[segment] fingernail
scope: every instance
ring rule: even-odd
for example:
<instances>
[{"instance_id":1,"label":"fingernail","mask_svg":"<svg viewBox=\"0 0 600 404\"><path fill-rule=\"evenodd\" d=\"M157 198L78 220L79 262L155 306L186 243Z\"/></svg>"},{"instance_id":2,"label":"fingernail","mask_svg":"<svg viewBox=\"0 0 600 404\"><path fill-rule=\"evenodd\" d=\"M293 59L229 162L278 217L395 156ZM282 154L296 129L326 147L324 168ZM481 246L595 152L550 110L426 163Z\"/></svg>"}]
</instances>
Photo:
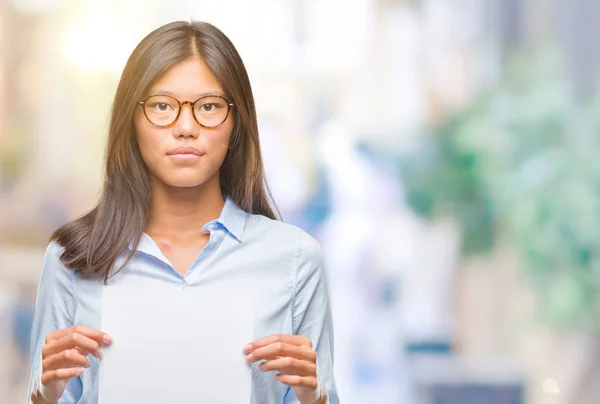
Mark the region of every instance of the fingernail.
<instances>
[{"instance_id":1,"label":"fingernail","mask_svg":"<svg viewBox=\"0 0 600 404\"><path fill-rule=\"evenodd\" d=\"M244 348L244 352L248 353L252 351L252 344L247 344Z\"/></svg>"},{"instance_id":2,"label":"fingernail","mask_svg":"<svg viewBox=\"0 0 600 404\"><path fill-rule=\"evenodd\" d=\"M254 358L253 354L248 354L250 355L247 355L246 359L247 363L250 363L254 362Z\"/></svg>"},{"instance_id":3,"label":"fingernail","mask_svg":"<svg viewBox=\"0 0 600 404\"><path fill-rule=\"evenodd\" d=\"M259 370L264 371L265 367L264 363L262 363L258 366Z\"/></svg>"},{"instance_id":4,"label":"fingernail","mask_svg":"<svg viewBox=\"0 0 600 404\"><path fill-rule=\"evenodd\" d=\"M111 336L107 334L105 334L103 338L104 342L108 344L110 344L112 341L113 340Z\"/></svg>"},{"instance_id":5,"label":"fingernail","mask_svg":"<svg viewBox=\"0 0 600 404\"><path fill-rule=\"evenodd\" d=\"M77 370L77 374L80 375L85 371L85 368L80 368Z\"/></svg>"},{"instance_id":6,"label":"fingernail","mask_svg":"<svg viewBox=\"0 0 600 404\"><path fill-rule=\"evenodd\" d=\"M84 366L86 367L84 368L90 368L91 366L89 362L86 362Z\"/></svg>"}]
</instances>

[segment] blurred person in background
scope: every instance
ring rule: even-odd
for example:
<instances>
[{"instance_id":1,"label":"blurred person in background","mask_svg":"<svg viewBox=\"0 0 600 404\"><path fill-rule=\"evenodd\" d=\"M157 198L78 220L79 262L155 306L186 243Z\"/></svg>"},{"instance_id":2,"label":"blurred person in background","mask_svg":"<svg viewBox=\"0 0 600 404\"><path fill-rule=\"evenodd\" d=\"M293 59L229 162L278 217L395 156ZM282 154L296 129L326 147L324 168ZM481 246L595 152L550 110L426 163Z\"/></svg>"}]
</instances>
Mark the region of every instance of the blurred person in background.
<instances>
[{"instance_id":1,"label":"blurred person in background","mask_svg":"<svg viewBox=\"0 0 600 404\"><path fill-rule=\"evenodd\" d=\"M153 31L135 49L124 70L115 97L109 131L105 184L99 203L92 211L56 230L47 249L39 285L32 335L32 370L28 395L34 403L96 402L98 369L101 348L112 343L112 337L99 329L102 287L150 281L172 288L174 282L196 290L203 284L201 267L209 254L216 267L227 257L229 270L214 274L225 287L243 279L250 290L261 290L269 307L258 307L255 334L263 337L244 346L246 361L252 365L254 403L339 403L333 376L333 333L325 259L319 243L297 227L279 222L264 179L253 95L243 62L228 38L214 26L199 22L174 22Z\"/></svg>"}]
</instances>

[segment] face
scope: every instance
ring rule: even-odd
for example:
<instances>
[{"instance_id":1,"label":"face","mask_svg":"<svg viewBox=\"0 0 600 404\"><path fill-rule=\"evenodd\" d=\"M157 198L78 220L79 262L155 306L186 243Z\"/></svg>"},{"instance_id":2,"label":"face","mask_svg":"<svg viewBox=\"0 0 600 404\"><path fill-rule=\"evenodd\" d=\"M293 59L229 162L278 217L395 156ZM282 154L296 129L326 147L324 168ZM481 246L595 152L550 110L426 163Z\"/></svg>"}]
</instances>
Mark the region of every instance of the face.
<instances>
[{"instance_id":1,"label":"face","mask_svg":"<svg viewBox=\"0 0 600 404\"><path fill-rule=\"evenodd\" d=\"M218 173L226 154L233 125L232 111L230 112L225 122L216 128L204 128L195 120L191 105L186 104L181 107L180 116L173 125L165 128L157 127L148 121L141 106L136 107L135 120L136 135L143 160L148 168L151 179L172 187L195 187L212 183L218 185ZM222 87L204 62L196 58L186 60L174 66L153 85L147 96L156 95L169 95L181 101L194 101L206 95L225 95ZM200 109L207 114L215 109L215 105L201 105L204 101L199 101L194 109ZM159 113L163 113L170 107L165 104L146 105L147 109L152 108ZM215 99L202 98L211 102ZM220 108L227 108L221 104Z\"/></svg>"}]
</instances>

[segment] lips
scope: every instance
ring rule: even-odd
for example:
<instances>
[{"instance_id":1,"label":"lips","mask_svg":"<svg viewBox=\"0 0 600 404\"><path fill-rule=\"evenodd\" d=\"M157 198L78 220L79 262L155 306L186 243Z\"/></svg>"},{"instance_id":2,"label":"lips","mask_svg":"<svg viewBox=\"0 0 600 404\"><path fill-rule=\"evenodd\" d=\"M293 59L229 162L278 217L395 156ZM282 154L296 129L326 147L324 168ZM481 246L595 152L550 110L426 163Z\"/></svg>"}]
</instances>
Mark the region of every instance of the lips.
<instances>
[{"instance_id":1,"label":"lips","mask_svg":"<svg viewBox=\"0 0 600 404\"><path fill-rule=\"evenodd\" d=\"M179 147L168 152L167 154L172 156L175 155L190 155L201 156L205 153L200 152L198 149L191 147Z\"/></svg>"}]
</instances>

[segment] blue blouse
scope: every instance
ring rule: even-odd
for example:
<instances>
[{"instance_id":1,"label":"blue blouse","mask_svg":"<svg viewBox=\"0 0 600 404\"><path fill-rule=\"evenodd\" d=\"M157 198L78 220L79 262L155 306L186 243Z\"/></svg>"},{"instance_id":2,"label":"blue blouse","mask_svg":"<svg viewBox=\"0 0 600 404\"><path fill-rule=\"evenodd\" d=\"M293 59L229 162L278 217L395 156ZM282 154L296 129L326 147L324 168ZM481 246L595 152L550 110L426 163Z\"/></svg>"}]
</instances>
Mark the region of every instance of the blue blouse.
<instances>
[{"instance_id":1,"label":"blue blouse","mask_svg":"<svg viewBox=\"0 0 600 404\"><path fill-rule=\"evenodd\" d=\"M261 287L262 303L257 306L254 333L257 339L272 334L294 334L310 337L318 356L317 373L326 386L330 404L339 404L333 373L333 333L329 291L329 283L324 255L321 247L315 239L297 227L259 215L248 214L228 198L219 218L206 224L202 229L210 233L209 240L185 275L178 273L147 233L143 235L131 261L110 282L116 283L149 282L164 288L202 288L203 284L236 285L242 282L249 287ZM41 368L41 351L48 333L75 325L82 325L100 330L103 283L102 279L81 277L65 267L59 260L61 247L52 242L47 249L39 282L37 300L32 332L31 351L32 368L27 403ZM293 389L280 383L273 372L262 373L254 364L252 371L252 404L298 403ZM89 354L90 367L80 376L69 380L59 404L97 404L99 360ZM130 251L125 251L114 264L117 269Z\"/></svg>"}]
</instances>

